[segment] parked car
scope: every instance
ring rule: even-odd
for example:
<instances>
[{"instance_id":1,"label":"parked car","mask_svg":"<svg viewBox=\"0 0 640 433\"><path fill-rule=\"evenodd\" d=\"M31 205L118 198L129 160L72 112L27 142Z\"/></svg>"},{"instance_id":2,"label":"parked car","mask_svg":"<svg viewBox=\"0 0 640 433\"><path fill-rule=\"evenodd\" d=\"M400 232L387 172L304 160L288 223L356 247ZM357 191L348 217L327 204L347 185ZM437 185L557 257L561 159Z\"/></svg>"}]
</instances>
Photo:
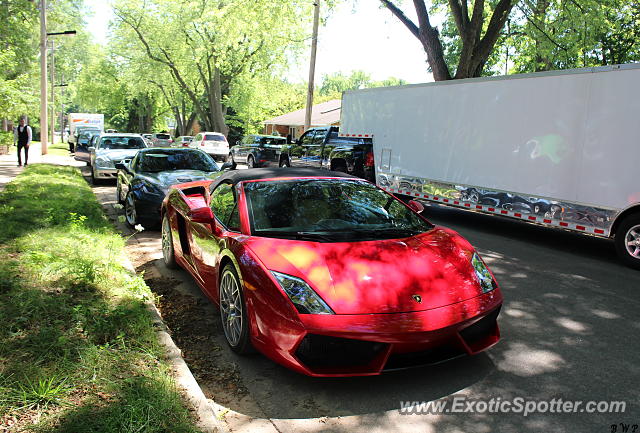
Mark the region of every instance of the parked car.
<instances>
[{"instance_id":1,"label":"parked car","mask_svg":"<svg viewBox=\"0 0 640 433\"><path fill-rule=\"evenodd\" d=\"M433 225L419 214L424 208L415 201L406 204L372 184L347 174L307 168L262 168L227 172L213 181L184 183L171 188L162 206L162 241L164 261L168 267L181 266L189 272L210 300L219 306L222 328L230 349L242 355L253 347L273 360L296 371L313 376L342 376L373 375L392 369L439 362L460 356L477 354L500 340L497 319L503 298L494 277L470 243L450 229Z\"/></svg>"},{"instance_id":2,"label":"parked car","mask_svg":"<svg viewBox=\"0 0 640 433\"><path fill-rule=\"evenodd\" d=\"M140 150L130 162L123 162L115 165L118 170L116 195L118 203L124 203L125 218L128 224L132 227L139 223L150 225L160 225L160 209L164 198L171 185L199 180L213 179L222 173L220 168L210 156L199 149L181 148L148 148Z\"/></svg>"},{"instance_id":3,"label":"parked car","mask_svg":"<svg viewBox=\"0 0 640 433\"><path fill-rule=\"evenodd\" d=\"M193 136L180 136L176 138L175 142L174 142L177 147L189 147L194 138Z\"/></svg>"},{"instance_id":4,"label":"parked car","mask_svg":"<svg viewBox=\"0 0 640 433\"><path fill-rule=\"evenodd\" d=\"M99 135L100 135L100 131L95 129L84 129L86 130L82 130L77 138L77 145L78 147L85 146L83 147L88 147L92 137Z\"/></svg>"},{"instance_id":5,"label":"parked car","mask_svg":"<svg viewBox=\"0 0 640 433\"><path fill-rule=\"evenodd\" d=\"M72 134L69 138L70 150L75 151L77 147L81 146L84 143L81 143L80 139L84 133L100 134L102 131L100 128L92 126L76 126ZM84 144L86 144L88 140L86 140Z\"/></svg>"},{"instance_id":6,"label":"parked car","mask_svg":"<svg viewBox=\"0 0 640 433\"><path fill-rule=\"evenodd\" d=\"M223 134L216 132L202 132L197 134L191 144L191 147L201 149L209 154L217 160L226 161L229 154L229 144L226 138Z\"/></svg>"},{"instance_id":7,"label":"parked car","mask_svg":"<svg viewBox=\"0 0 640 433\"><path fill-rule=\"evenodd\" d=\"M150 147L169 147L174 143L170 135L166 133L155 133L151 135L150 139L151 144Z\"/></svg>"},{"instance_id":8,"label":"parked car","mask_svg":"<svg viewBox=\"0 0 640 433\"><path fill-rule=\"evenodd\" d=\"M261 135L250 134L245 136L232 147L231 147L229 156L234 169L238 163L246 164L250 168L259 167L276 166L280 165L283 146L286 145L286 138L277 136Z\"/></svg>"},{"instance_id":9,"label":"parked car","mask_svg":"<svg viewBox=\"0 0 640 433\"><path fill-rule=\"evenodd\" d=\"M370 138L345 137L338 137L338 127L331 126L329 127L316 127L308 129L302 136L288 147L280 161L280 166L303 167L317 167L351 174L371 181L375 181L373 146Z\"/></svg>"},{"instance_id":10,"label":"parked car","mask_svg":"<svg viewBox=\"0 0 640 433\"><path fill-rule=\"evenodd\" d=\"M92 135L88 142L80 142L76 147L74 153L74 159L80 161L86 162L87 166L91 166L91 153L89 149L92 147L95 148L97 145L100 136L99 132L98 134Z\"/></svg>"},{"instance_id":11,"label":"parked car","mask_svg":"<svg viewBox=\"0 0 640 433\"><path fill-rule=\"evenodd\" d=\"M147 146L142 137L138 134L129 134L123 133L111 134L103 133L96 140L96 146L89 147L92 179L95 182L102 179L117 180L117 171L114 164L122 163L126 163L132 159L140 149L146 148Z\"/></svg>"}]
</instances>

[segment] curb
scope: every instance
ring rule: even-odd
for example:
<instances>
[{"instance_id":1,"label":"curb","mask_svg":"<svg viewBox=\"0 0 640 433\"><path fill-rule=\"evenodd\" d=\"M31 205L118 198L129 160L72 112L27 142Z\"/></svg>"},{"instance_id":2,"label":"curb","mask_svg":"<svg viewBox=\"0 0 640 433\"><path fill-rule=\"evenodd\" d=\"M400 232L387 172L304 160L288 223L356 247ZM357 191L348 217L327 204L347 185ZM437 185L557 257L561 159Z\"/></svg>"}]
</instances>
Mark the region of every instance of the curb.
<instances>
[{"instance_id":1,"label":"curb","mask_svg":"<svg viewBox=\"0 0 640 433\"><path fill-rule=\"evenodd\" d=\"M207 399L188 366L182 357L182 353L173 340L169 333L169 329L163 321L160 313L152 299L146 299L145 304L153 322L157 338L164 350L164 358L170 365L174 374L174 378L183 395L196 413L197 417L196 426L205 433L230 433L229 427L216 416L215 402ZM120 264L133 275L138 275L125 250L124 259ZM110 211L104 204L100 203L106 215ZM93 191L95 196L99 199L98 195Z\"/></svg>"}]
</instances>

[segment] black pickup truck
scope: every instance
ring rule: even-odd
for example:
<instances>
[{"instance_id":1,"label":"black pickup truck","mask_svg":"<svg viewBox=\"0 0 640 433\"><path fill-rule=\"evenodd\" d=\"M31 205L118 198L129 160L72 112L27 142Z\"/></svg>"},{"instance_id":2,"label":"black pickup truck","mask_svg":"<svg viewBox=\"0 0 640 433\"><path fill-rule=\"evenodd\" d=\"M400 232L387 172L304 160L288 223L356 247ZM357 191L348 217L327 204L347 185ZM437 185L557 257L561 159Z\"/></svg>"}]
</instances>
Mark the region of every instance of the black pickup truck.
<instances>
[{"instance_id":1,"label":"black pickup truck","mask_svg":"<svg viewBox=\"0 0 640 433\"><path fill-rule=\"evenodd\" d=\"M283 149L279 166L286 166L317 167L351 174L375 182L373 150L372 140L368 138L338 137L338 127L331 126L329 127L315 127L308 130L294 143L290 144L288 148Z\"/></svg>"}]
</instances>

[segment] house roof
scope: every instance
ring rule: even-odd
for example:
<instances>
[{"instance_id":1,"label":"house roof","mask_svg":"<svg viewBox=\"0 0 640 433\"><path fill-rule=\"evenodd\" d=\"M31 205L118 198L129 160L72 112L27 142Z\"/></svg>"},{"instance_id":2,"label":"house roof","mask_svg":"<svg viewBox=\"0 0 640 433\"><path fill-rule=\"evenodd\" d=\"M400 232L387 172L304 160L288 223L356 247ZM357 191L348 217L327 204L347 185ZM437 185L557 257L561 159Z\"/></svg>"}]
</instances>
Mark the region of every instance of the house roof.
<instances>
[{"instance_id":1,"label":"house roof","mask_svg":"<svg viewBox=\"0 0 640 433\"><path fill-rule=\"evenodd\" d=\"M312 109L311 126L318 126L331 125L340 121L341 105L341 99L335 99L320 104L314 105ZM264 121L265 124L283 125L290 126L304 126L305 122L305 109L301 109L296 111L281 115Z\"/></svg>"}]
</instances>

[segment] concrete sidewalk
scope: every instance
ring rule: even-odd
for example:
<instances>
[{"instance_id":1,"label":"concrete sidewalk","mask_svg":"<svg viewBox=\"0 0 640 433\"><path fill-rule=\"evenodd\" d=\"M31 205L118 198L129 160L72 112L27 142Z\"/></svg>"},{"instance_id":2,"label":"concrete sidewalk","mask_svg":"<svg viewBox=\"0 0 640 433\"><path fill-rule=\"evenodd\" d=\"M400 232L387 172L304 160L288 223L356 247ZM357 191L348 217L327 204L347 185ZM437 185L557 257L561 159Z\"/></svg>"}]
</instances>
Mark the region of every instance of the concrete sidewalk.
<instances>
[{"instance_id":1,"label":"concrete sidewalk","mask_svg":"<svg viewBox=\"0 0 640 433\"><path fill-rule=\"evenodd\" d=\"M29 153L29 164L45 163L57 165L76 166L81 167L87 165L83 162L75 161L71 155L54 155L50 154L44 155L41 154L41 146L39 142L35 142L30 146ZM6 184L13 180L19 174L25 169L17 166L17 148L13 146L9 150L10 154L0 155L0 192L5 189Z\"/></svg>"}]
</instances>

